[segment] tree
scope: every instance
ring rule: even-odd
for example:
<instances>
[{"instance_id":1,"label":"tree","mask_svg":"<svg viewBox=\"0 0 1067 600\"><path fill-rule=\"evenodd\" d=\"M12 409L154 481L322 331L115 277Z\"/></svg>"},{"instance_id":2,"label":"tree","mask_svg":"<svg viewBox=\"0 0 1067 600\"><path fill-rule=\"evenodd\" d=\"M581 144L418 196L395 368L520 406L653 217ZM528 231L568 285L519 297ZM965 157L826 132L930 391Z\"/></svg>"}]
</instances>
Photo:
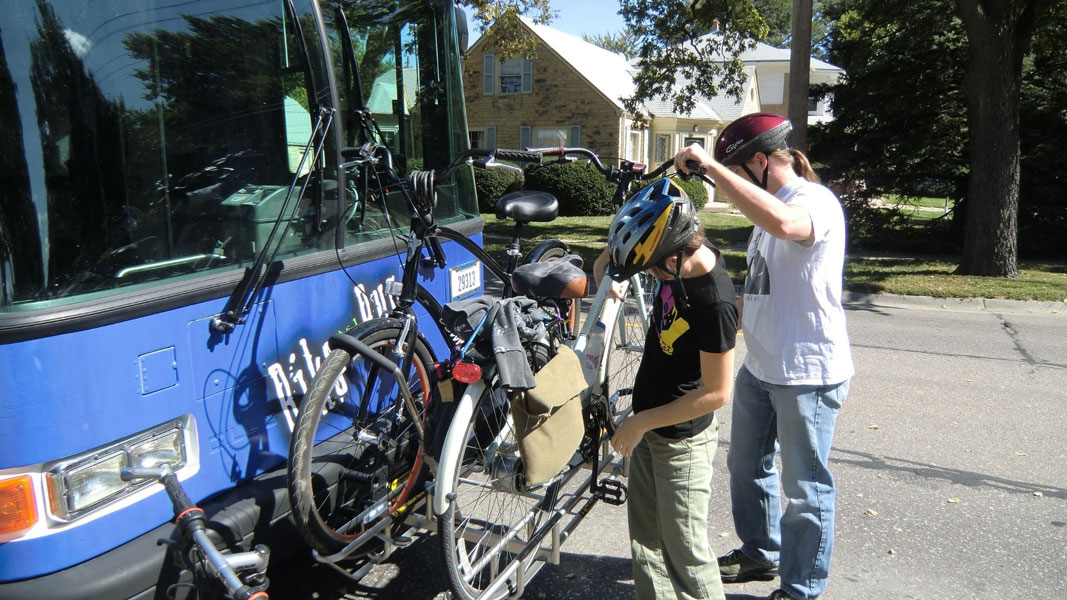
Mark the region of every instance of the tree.
<instances>
[{"instance_id":1,"label":"tree","mask_svg":"<svg viewBox=\"0 0 1067 600\"><path fill-rule=\"evenodd\" d=\"M754 4L768 26L768 33L761 41L775 47L782 48L792 48L793 0L753 0ZM820 59L826 59L828 32L832 22L827 18L825 8L833 0L813 0L812 5L812 13L810 17L811 29L811 55Z\"/></svg>"},{"instance_id":2,"label":"tree","mask_svg":"<svg viewBox=\"0 0 1067 600\"><path fill-rule=\"evenodd\" d=\"M846 200L850 226L850 246L874 250L902 250L908 252L958 252L958 234L941 230L932 240L898 228L909 224L886 218L884 212L868 207L868 200L888 195L951 197L958 208L965 194L967 122L960 82L966 58L966 40L960 22L952 18L953 0L837 0L826 7L826 17L832 24L828 32L828 60L846 72L841 82L815 92L831 94L834 120L811 129L811 156L824 180L849 183ZM931 226L955 225L948 217Z\"/></svg>"},{"instance_id":3,"label":"tree","mask_svg":"<svg viewBox=\"0 0 1067 600\"><path fill-rule=\"evenodd\" d=\"M768 28L752 0L620 0L620 13L632 33L638 40L639 71L634 75L635 91L632 97L623 99L624 108L630 113L639 117L644 113L642 106L644 101L658 97L672 102L675 112L690 113L697 97L712 97L724 92L737 98L741 95L744 82L743 64L737 56L767 34ZM716 22L720 25L716 33L711 33Z\"/></svg>"},{"instance_id":4,"label":"tree","mask_svg":"<svg viewBox=\"0 0 1067 600\"><path fill-rule=\"evenodd\" d=\"M975 168L969 149L974 147L963 83L968 64L969 40L961 20L953 17L956 0L931 0L919 3L902 0L837 0L829 4L827 15L832 22L828 60L847 72L840 84L820 92L831 92L835 120L812 130L812 157L825 179L865 183L854 195L875 197L887 194L949 197L957 207L950 215L929 224L927 236L914 235L923 231L887 232L895 246L879 248L909 251L960 252L968 213L973 213L970 174ZM1058 142L1067 137L1067 57L1062 51L1062 40L1067 31L1067 6L1061 5L1043 18L1034 35L1031 51L1023 60L1023 85L1019 95L1020 117L1020 151L1018 213L1018 242L1020 256L1062 258L1066 255L1062 241L1067 232L1067 209L1061 199L1067 160ZM863 236L852 235L852 242L861 241ZM986 220L999 219L985 211Z\"/></svg>"},{"instance_id":5,"label":"tree","mask_svg":"<svg viewBox=\"0 0 1067 600\"><path fill-rule=\"evenodd\" d=\"M487 40L493 46L498 48L501 57L531 56L534 49L531 40L523 32L517 17L529 13L534 23L547 24L555 17L549 6L549 0L460 0L460 3L474 9L474 15L479 24L479 31L483 34L490 36Z\"/></svg>"},{"instance_id":6,"label":"tree","mask_svg":"<svg viewBox=\"0 0 1067 600\"><path fill-rule=\"evenodd\" d=\"M604 49L623 55L628 59L636 57L638 53L636 37L629 30L623 30L615 34L608 32L603 34L591 35L583 35L582 37L585 41Z\"/></svg>"},{"instance_id":7,"label":"tree","mask_svg":"<svg viewBox=\"0 0 1067 600\"><path fill-rule=\"evenodd\" d=\"M1023 63L1038 23L1049 13L1053 5L1052 0L956 0L957 13L967 33L969 53L963 81L970 131L970 192L961 260L956 272L960 274L1018 277L1017 221L1019 196L1020 140L1020 99Z\"/></svg>"},{"instance_id":8,"label":"tree","mask_svg":"<svg viewBox=\"0 0 1067 600\"><path fill-rule=\"evenodd\" d=\"M1062 241L1067 238L1067 203L1063 202L1062 194L1067 182L1067 155L1062 148L1062 140L1067 139L1067 53L1063 52L1062 41L1067 34L1067 4L1060 3L1054 14L1045 19L1035 35L1030 56L1024 61L1024 68L1020 122L1020 152L1019 247L1020 257L1067 258L1067 247Z\"/></svg>"}]
</instances>

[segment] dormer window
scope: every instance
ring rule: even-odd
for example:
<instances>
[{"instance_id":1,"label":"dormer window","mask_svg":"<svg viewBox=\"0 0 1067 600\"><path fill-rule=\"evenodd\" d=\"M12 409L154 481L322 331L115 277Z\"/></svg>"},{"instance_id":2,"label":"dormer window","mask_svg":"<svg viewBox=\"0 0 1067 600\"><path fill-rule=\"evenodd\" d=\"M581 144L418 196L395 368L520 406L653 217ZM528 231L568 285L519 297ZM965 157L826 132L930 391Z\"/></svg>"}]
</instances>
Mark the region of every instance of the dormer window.
<instances>
[{"instance_id":1,"label":"dormer window","mask_svg":"<svg viewBox=\"0 0 1067 600\"><path fill-rule=\"evenodd\" d=\"M513 58L497 62L495 55L485 53L483 63L484 68L483 79L483 95L496 95L523 94L532 93L532 62L524 58Z\"/></svg>"}]
</instances>

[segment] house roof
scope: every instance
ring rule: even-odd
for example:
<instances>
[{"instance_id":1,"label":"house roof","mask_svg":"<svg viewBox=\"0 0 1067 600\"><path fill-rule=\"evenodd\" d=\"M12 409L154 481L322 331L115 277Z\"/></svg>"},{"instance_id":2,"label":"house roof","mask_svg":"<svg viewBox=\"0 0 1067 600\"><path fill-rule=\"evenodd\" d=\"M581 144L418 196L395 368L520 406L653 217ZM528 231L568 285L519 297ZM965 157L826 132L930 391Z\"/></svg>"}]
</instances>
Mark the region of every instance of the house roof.
<instances>
[{"instance_id":1,"label":"house roof","mask_svg":"<svg viewBox=\"0 0 1067 600\"><path fill-rule=\"evenodd\" d=\"M579 38L544 25L539 25L524 16L519 18L546 44L588 81L614 103L617 107L622 108L621 98L631 96L634 92L633 74L635 69L624 56L606 50ZM646 101L644 106L653 117L673 117L730 121L741 115L743 103L721 94L713 98L698 97L692 112L686 115L675 112L672 101L657 99ZM745 72L748 76L744 91L746 95L755 79L755 70L746 66Z\"/></svg>"},{"instance_id":2,"label":"house roof","mask_svg":"<svg viewBox=\"0 0 1067 600\"><path fill-rule=\"evenodd\" d=\"M746 65L760 63L784 63L788 65L790 61L790 50L778 48L762 42L755 42L755 46L742 52L739 56L740 60ZM843 74L845 70L811 56L809 66L811 71ZM702 37L717 38L717 34L708 34Z\"/></svg>"},{"instance_id":3,"label":"house roof","mask_svg":"<svg viewBox=\"0 0 1067 600\"><path fill-rule=\"evenodd\" d=\"M553 51L621 110L622 106L621 98L632 96L634 92L633 74L636 68L621 55L611 52L579 38L544 25L537 24L525 16L519 16L520 20ZM645 107L652 116L732 121L742 115L745 103L723 93L711 98L698 98L692 112L686 115L675 112L670 101L656 99L645 102ZM742 53L740 57L745 66L744 71L747 76L743 91L742 98L746 98L756 78L755 63L790 63L790 50L780 49L757 41L755 47ZM812 57L810 61L810 68L814 71L833 73L843 73L842 69Z\"/></svg>"},{"instance_id":4,"label":"house roof","mask_svg":"<svg viewBox=\"0 0 1067 600\"><path fill-rule=\"evenodd\" d=\"M394 111L393 102L397 98L396 73L395 69L389 69L378 76L373 83L370 94L366 102L368 110L376 114L390 114ZM419 76L418 69L413 67L404 67L403 72L403 79L405 100L404 107L405 114L409 113L414 106L417 99L416 95L419 89Z\"/></svg>"},{"instance_id":5,"label":"house roof","mask_svg":"<svg viewBox=\"0 0 1067 600\"><path fill-rule=\"evenodd\" d=\"M671 101L657 99L646 102L645 107L653 117L679 117L695 119L707 119L725 122L730 122L741 116L744 110L744 102L756 80L756 71L754 67L747 66L742 69L746 77L740 100L721 92L713 97L697 97L693 111L686 116L675 112ZM679 79L677 84L681 85L683 81Z\"/></svg>"},{"instance_id":6,"label":"house roof","mask_svg":"<svg viewBox=\"0 0 1067 600\"><path fill-rule=\"evenodd\" d=\"M544 25L537 24L525 16L519 16L520 20L528 27L546 44L591 84L602 93L618 107L622 108L621 98L631 96L634 91L633 78L629 71L630 67L625 57L594 45L582 39Z\"/></svg>"}]
</instances>

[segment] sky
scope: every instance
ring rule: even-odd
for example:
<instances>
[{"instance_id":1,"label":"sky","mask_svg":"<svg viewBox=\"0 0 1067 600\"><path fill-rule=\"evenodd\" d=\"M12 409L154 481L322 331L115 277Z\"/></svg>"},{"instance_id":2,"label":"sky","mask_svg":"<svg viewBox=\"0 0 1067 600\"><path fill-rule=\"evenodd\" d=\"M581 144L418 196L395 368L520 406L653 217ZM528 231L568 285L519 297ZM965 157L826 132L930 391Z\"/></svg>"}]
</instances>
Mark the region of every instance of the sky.
<instances>
[{"instance_id":1,"label":"sky","mask_svg":"<svg viewBox=\"0 0 1067 600\"><path fill-rule=\"evenodd\" d=\"M623 30L624 24L622 17L618 13L619 5L617 0L550 0L550 7L557 15L547 26L578 37L608 33L616 34ZM463 7L468 15L469 44L473 44L479 36L478 25L473 16L473 11L468 7Z\"/></svg>"}]
</instances>

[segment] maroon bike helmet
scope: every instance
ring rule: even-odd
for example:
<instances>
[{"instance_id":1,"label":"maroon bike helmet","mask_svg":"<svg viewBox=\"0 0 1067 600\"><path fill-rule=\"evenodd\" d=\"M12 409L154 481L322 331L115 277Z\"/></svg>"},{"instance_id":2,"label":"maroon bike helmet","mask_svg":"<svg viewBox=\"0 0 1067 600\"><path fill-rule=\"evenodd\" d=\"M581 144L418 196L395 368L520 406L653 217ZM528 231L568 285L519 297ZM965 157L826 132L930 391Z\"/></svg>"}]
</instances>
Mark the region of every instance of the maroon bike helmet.
<instances>
[{"instance_id":1,"label":"maroon bike helmet","mask_svg":"<svg viewBox=\"0 0 1067 600\"><path fill-rule=\"evenodd\" d=\"M745 164L757 151L768 155L776 149L789 149L788 137L792 129L790 121L785 117L771 113L755 113L742 116L733 122L722 131L715 144L714 155L716 160L726 166L741 166L753 181L765 189L767 178L767 169L765 169L762 178L757 178Z\"/></svg>"},{"instance_id":2,"label":"maroon bike helmet","mask_svg":"<svg viewBox=\"0 0 1067 600\"><path fill-rule=\"evenodd\" d=\"M715 159L724 165L729 166L739 165L745 162L756 152L770 153L777 149L788 149L788 137L792 129L791 123L783 116L771 113L755 113L740 117L724 129L719 136L715 146Z\"/></svg>"}]
</instances>

